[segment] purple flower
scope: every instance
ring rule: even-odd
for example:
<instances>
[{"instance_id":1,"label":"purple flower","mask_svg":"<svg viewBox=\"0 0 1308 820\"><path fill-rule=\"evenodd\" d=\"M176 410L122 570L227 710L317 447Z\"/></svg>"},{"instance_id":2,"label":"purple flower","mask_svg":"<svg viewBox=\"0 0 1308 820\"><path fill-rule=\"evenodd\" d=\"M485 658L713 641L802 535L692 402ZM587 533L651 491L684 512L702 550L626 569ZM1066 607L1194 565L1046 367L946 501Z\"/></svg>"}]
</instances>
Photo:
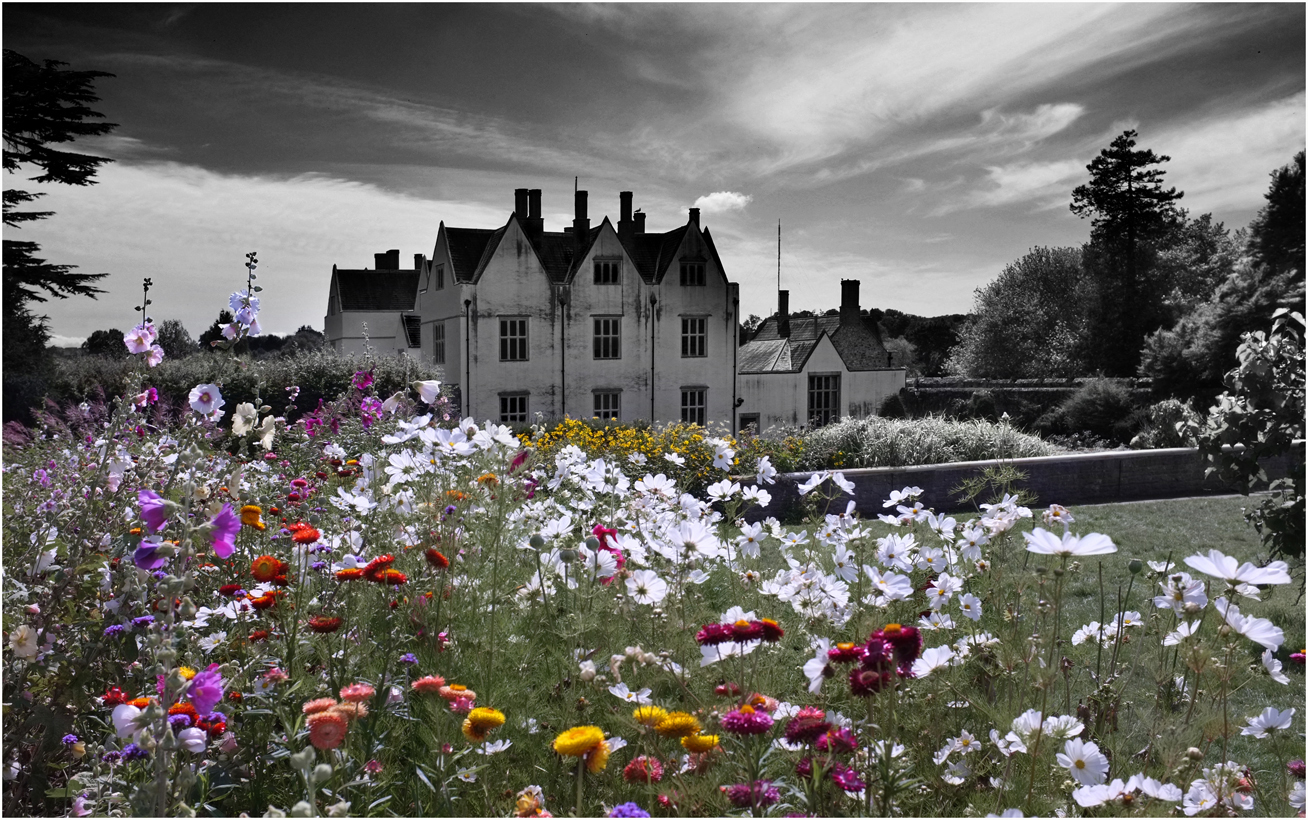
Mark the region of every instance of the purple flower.
<instances>
[{"instance_id":1,"label":"purple flower","mask_svg":"<svg viewBox=\"0 0 1308 820\"><path fill-rule=\"evenodd\" d=\"M234 540L241 527L241 522L229 503L225 503L217 515L210 521L212 544L216 556L223 559L230 557L235 547Z\"/></svg>"},{"instance_id":2,"label":"purple flower","mask_svg":"<svg viewBox=\"0 0 1308 820\"><path fill-rule=\"evenodd\" d=\"M752 806L760 808L765 808L778 802L780 798L779 790L769 781L765 780L755 781L752 785L743 783L730 786L726 792L726 796L735 806L744 808Z\"/></svg>"},{"instance_id":3,"label":"purple flower","mask_svg":"<svg viewBox=\"0 0 1308 820\"><path fill-rule=\"evenodd\" d=\"M166 526L168 515L168 510L164 499L152 491L143 489L138 491L138 500L141 510L141 516L150 532L159 532Z\"/></svg>"},{"instance_id":4,"label":"purple flower","mask_svg":"<svg viewBox=\"0 0 1308 820\"><path fill-rule=\"evenodd\" d=\"M163 543L146 539L140 542L133 555L133 561L138 568L151 571L158 570L168 562L169 557L158 552Z\"/></svg>"},{"instance_id":5,"label":"purple flower","mask_svg":"<svg viewBox=\"0 0 1308 820\"><path fill-rule=\"evenodd\" d=\"M211 664L207 669L195 675L186 691L186 696L201 717L206 717L212 714L214 706L221 702L223 695L224 682L218 670L218 664Z\"/></svg>"},{"instance_id":6,"label":"purple flower","mask_svg":"<svg viewBox=\"0 0 1308 820\"><path fill-rule=\"evenodd\" d=\"M865 784L859 777L857 771L852 768L835 763L831 771L832 780L844 791L849 792L857 792L865 789Z\"/></svg>"},{"instance_id":7,"label":"purple flower","mask_svg":"<svg viewBox=\"0 0 1308 820\"><path fill-rule=\"evenodd\" d=\"M608 815L611 818L649 818L651 815L637 804L633 802L627 802L614 807Z\"/></svg>"},{"instance_id":8,"label":"purple flower","mask_svg":"<svg viewBox=\"0 0 1308 820\"><path fill-rule=\"evenodd\" d=\"M50 479L46 470L37 468L34 472L32 479L43 487L49 487L51 483Z\"/></svg>"},{"instance_id":9,"label":"purple flower","mask_svg":"<svg viewBox=\"0 0 1308 820\"><path fill-rule=\"evenodd\" d=\"M189 716L185 714L177 714L169 716L168 721L169 725L176 730L187 728L191 725L191 720Z\"/></svg>"},{"instance_id":10,"label":"purple flower","mask_svg":"<svg viewBox=\"0 0 1308 820\"><path fill-rule=\"evenodd\" d=\"M414 654L410 653L407 653L399 659L401 663L412 664L417 664L418 660Z\"/></svg>"},{"instance_id":11,"label":"purple flower","mask_svg":"<svg viewBox=\"0 0 1308 820\"><path fill-rule=\"evenodd\" d=\"M115 637L121 634L125 631L125 627L120 624L115 624L105 628L104 633L105 637Z\"/></svg>"},{"instance_id":12,"label":"purple flower","mask_svg":"<svg viewBox=\"0 0 1308 820\"><path fill-rule=\"evenodd\" d=\"M374 383L374 377L372 371L358 371L353 374L352 381L354 387L359 390L365 390Z\"/></svg>"},{"instance_id":13,"label":"purple flower","mask_svg":"<svg viewBox=\"0 0 1308 820\"><path fill-rule=\"evenodd\" d=\"M155 619L153 615L144 615L132 619L132 625L139 627L144 627L153 623Z\"/></svg>"},{"instance_id":14,"label":"purple flower","mask_svg":"<svg viewBox=\"0 0 1308 820\"><path fill-rule=\"evenodd\" d=\"M62 745L70 746L78 742L79 739L77 735L73 734L66 734L61 740Z\"/></svg>"},{"instance_id":15,"label":"purple flower","mask_svg":"<svg viewBox=\"0 0 1308 820\"><path fill-rule=\"evenodd\" d=\"M117 751L110 751L101 756L102 761L111 765L115 764L121 761L122 757L122 753Z\"/></svg>"},{"instance_id":16,"label":"purple flower","mask_svg":"<svg viewBox=\"0 0 1308 820\"><path fill-rule=\"evenodd\" d=\"M150 754L135 743L129 743L123 748L122 755L123 760L138 760L147 758Z\"/></svg>"}]
</instances>

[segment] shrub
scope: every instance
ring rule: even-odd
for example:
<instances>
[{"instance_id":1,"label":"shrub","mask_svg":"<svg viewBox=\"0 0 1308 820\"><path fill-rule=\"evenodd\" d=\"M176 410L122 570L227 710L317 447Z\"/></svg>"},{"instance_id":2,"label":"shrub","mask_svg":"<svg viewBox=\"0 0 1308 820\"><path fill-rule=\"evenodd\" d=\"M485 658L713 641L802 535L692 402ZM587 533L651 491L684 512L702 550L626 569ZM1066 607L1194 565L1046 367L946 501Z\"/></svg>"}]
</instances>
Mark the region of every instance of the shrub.
<instances>
[{"instance_id":1,"label":"shrub","mask_svg":"<svg viewBox=\"0 0 1308 820\"><path fill-rule=\"evenodd\" d=\"M1152 449L1196 446L1193 429L1201 417L1187 404L1177 399L1166 399L1136 412L1143 415L1143 420L1138 433L1130 442L1131 449Z\"/></svg>"},{"instance_id":2,"label":"shrub","mask_svg":"<svg viewBox=\"0 0 1308 820\"><path fill-rule=\"evenodd\" d=\"M982 420L958 421L933 416L912 420L899 420L880 418L846 419L804 434L803 452L796 465L798 470L816 470L833 468L892 467L980 460L1017 458L1050 455L1059 450L1036 437L1019 432L1007 423L995 423Z\"/></svg>"},{"instance_id":3,"label":"shrub","mask_svg":"<svg viewBox=\"0 0 1308 820\"><path fill-rule=\"evenodd\" d=\"M1135 407L1129 391L1121 382L1105 379L1097 379L1086 384L1062 404L1060 411L1070 432L1088 431L1098 436L1122 440L1123 429L1119 424L1128 418Z\"/></svg>"},{"instance_id":4,"label":"shrub","mask_svg":"<svg viewBox=\"0 0 1308 820\"><path fill-rule=\"evenodd\" d=\"M888 396L884 399L878 411L880 417L891 419L901 419L907 417L908 413L903 399L899 393L895 393Z\"/></svg>"}]
</instances>

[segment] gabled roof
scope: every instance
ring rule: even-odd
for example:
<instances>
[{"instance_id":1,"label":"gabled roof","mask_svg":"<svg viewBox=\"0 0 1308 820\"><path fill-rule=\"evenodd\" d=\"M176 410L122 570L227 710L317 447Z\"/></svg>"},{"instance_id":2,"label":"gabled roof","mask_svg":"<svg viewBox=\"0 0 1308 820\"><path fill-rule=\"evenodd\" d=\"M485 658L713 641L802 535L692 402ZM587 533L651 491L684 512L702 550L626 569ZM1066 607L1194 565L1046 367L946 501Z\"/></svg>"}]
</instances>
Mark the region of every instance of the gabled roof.
<instances>
[{"instance_id":1,"label":"gabled roof","mask_svg":"<svg viewBox=\"0 0 1308 820\"><path fill-rule=\"evenodd\" d=\"M505 227L495 230L485 229L455 228L445 227L446 241L453 268L453 278L456 283L467 283L473 281L504 233Z\"/></svg>"},{"instance_id":2,"label":"gabled roof","mask_svg":"<svg viewBox=\"0 0 1308 820\"><path fill-rule=\"evenodd\" d=\"M633 234L629 236L622 242L643 280L648 284L655 284L663 271L671 264L684 239L688 225L684 225L679 228L660 234L655 233Z\"/></svg>"},{"instance_id":3,"label":"gabled roof","mask_svg":"<svg viewBox=\"0 0 1308 820\"><path fill-rule=\"evenodd\" d=\"M788 339L779 335L776 316L769 317L761 324L751 341L742 347L739 353L740 372L799 372L822 335L827 335L848 371L862 371L888 369L886 358L887 352L874 321L860 315L857 321L842 322L840 315L815 317L793 317L789 318L790 332ZM761 366L768 351L775 351L769 366Z\"/></svg>"},{"instance_id":4,"label":"gabled roof","mask_svg":"<svg viewBox=\"0 0 1308 820\"><path fill-rule=\"evenodd\" d=\"M355 270L336 269L333 274L341 311L410 311L415 309L419 276L419 271Z\"/></svg>"},{"instance_id":5,"label":"gabled roof","mask_svg":"<svg viewBox=\"0 0 1308 820\"><path fill-rule=\"evenodd\" d=\"M495 230L445 227L446 242L453 264L455 281L460 284L475 282L487 266L515 217L511 215L505 226ZM569 280L579 260L584 257L598 236L600 230L599 226L590 229L579 253L572 233L557 232L523 233L552 283L561 284Z\"/></svg>"},{"instance_id":6,"label":"gabled roof","mask_svg":"<svg viewBox=\"0 0 1308 820\"><path fill-rule=\"evenodd\" d=\"M401 317L408 347L413 348L421 348L421 316L418 314L406 314Z\"/></svg>"}]
</instances>

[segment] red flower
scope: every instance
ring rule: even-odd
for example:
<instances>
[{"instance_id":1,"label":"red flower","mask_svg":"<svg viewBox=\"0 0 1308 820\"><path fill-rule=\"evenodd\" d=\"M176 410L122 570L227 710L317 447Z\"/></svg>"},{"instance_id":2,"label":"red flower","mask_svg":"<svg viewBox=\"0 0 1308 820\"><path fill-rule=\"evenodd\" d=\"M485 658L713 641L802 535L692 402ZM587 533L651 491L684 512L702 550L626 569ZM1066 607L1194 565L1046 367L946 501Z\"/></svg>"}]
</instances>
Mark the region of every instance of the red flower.
<instances>
[{"instance_id":1,"label":"red flower","mask_svg":"<svg viewBox=\"0 0 1308 820\"><path fill-rule=\"evenodd\" d=\"M363 568L362 575L366 580L376 583L381 583L385 572L395 563L395 556L387 554L374 559Z\"/></svg>"},{"instance_id":2,"label":"red flower","mask_svg":"<svg viewBox=\"0 0 1308 820\"><path fill-rule=\"evenodd\" d=\"M401 585L407 583L407 576L402 572L398 570L386 568L377 582L395 586Z\"/></svg>"},{"instance_id":3,"label":"red flower","mask_svg":"<svg viewBox=\"0 0 1308 820\"><path fill-rule=\"evenodd\" d=\"M227 584L220 587L218 591L221 596L234 597L243 591L243 587L239 584Z\"/></svg>"},{"instance_id":4,"label":"red flower","mask_svg":"<svg viewBox=\"0 0 1308 820\"><path fill-rule=\"evenodd\" d=\"M864 651L863 647L857 644L846 642L842 642L837 644L828 650L828 657L832 662L841 663L850 663L855 662L861 659Z\"/></svg>"},{"instance_id":5,"label":"red flower","mask_svg":"<svg viewBox=\"0 0 1308 820\"><path fill-rule=\"evenodd\" d=\"M785 635L784 631L775 620L764 618L759 621L762 627L762 640L769 642L775 642L780 640Z\"/></svg>"},{"instance_id":6,"label":"red flower","mask_svg":"<svg viewBox=\"0 0 1308 820\"><path fill-rule=\"evenodd\" d=\"M760 640L763 636L764 632L761 621L746 621L742 619L736 622L730 626L732 639L737 642L743 642L756 640Z\"/></svg>"},{"instance_id":7,"label":"red flower","mask_svg":"<svg viewBox=\"0 0 1308 820\"><path fill-rule=\"evenodd\" d=\"M270 631L266 630L253 630L249 636L249 641L252 643L260 642L268 639L271 635Z\"/></svg>"},{"instance_id":8,"label":"red flower","mask_svg":"<svg viewBox=\"0 0 1308 820\"><path fill-rule=\"evenodd\" d=\"M730 641L733 639L731 627L727 625L718 623L704 625L700 631L695 636L696 641L701 645L715 645Z\"/></svg>"},{"instance_id":9,"label":"red flower","mask_svg":"<svg viewBox=\"0 0 1308 820\"><path fill-rule=\"evenodd\" d=\"M424 554L429 565L439 570L447 569L450 565L449 559L436 549L432 548L426 550Z\"/></svg>"},{"instance_id":10,"label":"red flower","mask_svg":"<svg viewBox=\"0 0 1308 820\"><path fill-rule=\"evenodd\" d=\"M354 580L363 577L364 570L359 568L346 568L336 572L335 576L338 581L345 581Z\"/></svg>"},{"instance_id":11,"label":"red flower","mask_svg":"<svg viewBox=\"0 0 1308 820\"><path fill-rule=\"evenodd\" d=\"M281 568L282 562L273 556L269 555L261 555L252 561L250 570L252 575L257 581L264 582L272 581L275 576L282 572Z\"/></svg>"},{"instance_id":12,"label":"red flower","mask_svg":"<svg viewBox=\"0 0 1308 820\"><path fill-rule=\"evenodd\" d=\"M312 544L319 540L321 533L315 528L306 526L292 534L292 540L298 544Z\"/></svg>"},{"instance_id":13,"label":"red flower","mask_svg":"<svg viewBox=\"0 0 1308 820\"><path fill-rule=\"evenodd\" d=\"M125 704L128 700L120 687L114 686L107 689L103 697L105 706L115 706Z\"/></svg>"},{"instance_id":14,"label":"red flower","mask_svg":"<svg viewBox=\"0 0 1308 820\"><path fill-rule=\"evenodd\" d=\"M330 633L336 631L341 625L343 621L340 617L315 616L308 620L308 625L311 630L316 633Z\"/></svg>"}]
</instances>

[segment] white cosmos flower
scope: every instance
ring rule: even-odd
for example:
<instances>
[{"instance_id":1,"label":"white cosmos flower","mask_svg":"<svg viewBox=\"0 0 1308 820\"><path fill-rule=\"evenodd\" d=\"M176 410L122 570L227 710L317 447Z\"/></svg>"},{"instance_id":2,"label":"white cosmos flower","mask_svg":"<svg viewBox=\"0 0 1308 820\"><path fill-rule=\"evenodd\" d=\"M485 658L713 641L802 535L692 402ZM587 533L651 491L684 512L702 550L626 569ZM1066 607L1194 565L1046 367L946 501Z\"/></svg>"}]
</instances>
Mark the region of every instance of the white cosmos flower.
<instances>
[{"instance_id":1,"label":"white cosmos flower","mask_svg":"<svg viewBox=\"0 0 1308 820\"><path fill-rule=\"evenodd\" d=\"M669 586L654 570L642 569L633 571L626 580L626 584L629 594L636 603L644 605L656 605L666 598Z\"/></svg>"},{"instance_id":2,"label":"white cosmos flower","mask_svg":"<svg viewBox=\"0 0 1308 820\"><path fill-rule=\"evenodd\" d=\"M965 782L972 776L972 771L965 760L959 760L949 765L946 771L942 776L943 781L952 785L960 785Z\"/></svg>"},{"instance_id":3,"label":"white cosmos flower","mask_svg":"<svg viewBox=\"0 0 1308 820\"><path fill-rule=\"evenodd\" d=\"M1290 805L1301 813L1305 810L1305 782L1301 780L1296 782L1290 791L1287 799Z\"/></svg>"},{"instance_id":4,"label":"white cosmos flower","mask_svg":"<svg viewBox=\"0 0 1308 820\"><path fill-rule=\"evenodd\" d=\"M1032 553L1065 556L1085 556L1115 553L1118 549L1108 536L1097 533L1092 533L1079 537L1066 532L1060 537L1042 528L1037 527L1030 533L1022 533L1027 543L1026 549Z\"/></svg>"},{"instance_id":5,"label":"white cosmos flower","mask_svg":"<svg viewBox=\"0 0 1308 820\"><path fill-rule=\"evenodd\" d=\"M1267 707L1256 717L1247 719L1248 725L1242 729L1241 734L1252 736L1259 739L1268 737L1269 733L1276 730L1284 730L1290 727L1292 718L1295 712L1294 708L1283 711L1279 711L1273 707Z\"/></svg>"},{"instance_id":6,"label":"white cosmos flower","mask_svg":"<svg viewBox=\"0 0 1308 820\"><path fill-rule=\"evenodd\" d=\"M631 691L625 683L620 683L614 686L609 687L608 691L616 697L629 703L635 703L639 705L647 705L652 703L651 694L652 690L648 687L635 692Z\"/></svg>"},{"instance_id":7,"label":"white cosmos flower","mask_svg":"<svg viewBox=\"0 0 1308 820\"><path fill-rule=\"evenodd\" d=\"M1183 560L1187 565L1201 572L1224 580L1233 586L1241 584L1287 584L1291 582L1286 561L1273 561L1265 567L1259 568L1248 562L1237 565L1237 560L1214 549L1209 551L1208 556L1196 555L1187 557Z\"/></svg>"},{"instance_id":8,"label":"white cosmos flower","mask_svg":"<svg viewBox=\"0 0 1308 820\"><path fill-rule=\"evenodd\" d=\"M1139 778L1139 787L1141 792L1152 798L1173 802L1181 802L1183 794L1179 787L1171 784L1166 784L1152 778L1133 775L1132 780Z\"/></svg>"},{"instance_id":9,"label":"white cosmos flower","mask_svg":"<svg viewBox=\"0 0 1308 820\"><path fill-rule=\"evenodd\" d=\"M497 754L506 750L512 746L512 740L506 739L503 739L492 742L485 742L476 748L476 753L488 756Z\"/></svg>"},{"instance_id":10,"label":"white cosmos flower","mask_svg":"<svg viewBox=\"0 0 1308 820\"><path fill-rule=\"evenodd\" d=\"M912 672L915 677L920 678L926 677L936 670L950 665L955 656L953 649L949 645L926 649L918 659L912 663Z\"/></svg>"},{"instance_id":11,"label":"white cosmos flower","mask_svg":"<svg viewBox=\"0 0 1308 820\"><path fill-rule=\"evenodd\" d=\"M1264 666L1273 680L1283 685L1288 685L1290 681L1288 677L1282 673L1282 663L1275 658L1271 649L1265 649L1261 657Z\"/></svg>"},{"instance_id":12,"label":"white cosmos flower","mask_svg":"<svg viewBox=\"0 0 1308 820\"><path fill-rule=\"evenodd\" d=\"M798 485L797 489L800 495L806 495L815 489L829 477L828 471L819 471L811 475L808 481Z\"/></svg>"},{"instance_id":13,"label":"white cosmos flower","mask_svg":"<svg viewBox=\"0 0 1308 820\"><path fill-rule=\"evenodd\" d=\"M1165 581L1159 584L1165 594L1154 597L1153 602L1157 608L1171 608L1178 616L1183 614L1185 605L1192 603L1200 607L1206 606L1207 602L1204 582L1192 579L1188 573L1178 572L1168 577Z\"/></svg>"},{"instance_id":14,"label":"white cosmos flower","mask_svg":"<svg viewBox=\"0 0 1308 820\"><path fill-rule=\"evenodd\" d=\"M752 485L742 490L742 499L749 501L754 501L760 507L767 507L770 503L772 496L768 491Z\"/></svg>"},{"instance_id":15,"label":"white cosmos flower","mask_svg":"<svg viewBox=\"0 0 1308 820\"><path fill-rule=\"evenodd\" d=\"M876 568L869 565L864 565L863 569L879 592L889 601L903 600L909 597L913 591L911 579L907 576L901 575L888 571L883 573Z\"/></svg>"},{"instance_id":16,"label":"white cosmos flower","mask_svg":"<svg viewBox=\"0 0 1308 820\"><path fill-rule=\"evenodd\" d=\"M1099 785L1105 781L1109 766L1107 758L1101 753L1095 743L1083 741L1077 738L1066 741L1063 751L1056 755L1057 762L1069 771L1074 780L1084 785Z\"/></svg>"},{"instance_id":17,"label":"white cosmos flower","mask_svg":"<svg viewBox=\"0 0 1308 820\"><path fill-rule=\"evenodd\" d=\"M679 466L684 466L685 462L684 458L676 453L670 453L664 453L664 459L673 464Z\"/></svg>"},{"instance_id":18,"label":"white cosmos flower","mask_svg":"<svg viewBox=\"0 0 1308 820\"><path fill-rule=\"evenodd\" d=\"M1131 793L1135 790L1135 786L1129 783L1125 783L1120 779L1114 779L1111 783L1103 785L1091 785L1079 787L1072 792L1073 799L1082 807L1095 807L1120 798Z\"/></svg>"},{"instance_id":19,"label":"white cosmos flower","mask_svg":"<svg viewBox=\"0 0 1308 820\"><path fill-rule=\"evenodd\" d=\"M1012 721L1011 727L1013 732L1024 742L1031 742L1040 731L1042 724L1042 715L1040 711L1035 709L1029 709Z\"/></svg>"},{"instance_id":20,"label":"white cosmos flower","mask_svg":"<svg viewBox=\"0 0 1308 820\"><path fill-rule=\"evenodd\" d=\"M919 487L913 486L911 487L906 487L898 491L891 491L889 499L883 503L883 508L889 508L894 507L907 500L917 497L924 491Z\"/></svg>"},{"instance_id":21,"label":"white cosmos flower","mask_svg":"<svg viewBox=\"0 0 1308 820\"><path fill-rule=\"evenodd\" d=\"M1179 644L1193 636L1196 632L1200 624L1199 620L1194 622L1180 622L1175 630L1164 637L1163 642L1163 646L1171 646Z\"/></svg>"},{"instance_id":22,"label":"white cosmos flower","mask_svg":"<svg viewBox=\"0 0 1308 820\"><path fill-rule=\"evenodd\" d=\"M930 631L955 628L955 625L951 616L937 611L933 611L919 619L918 629Z\"/></svg>"},{"instance_id":23,"label":"white cosmos flower","mask_svg":"<svg viewBox=\"0 0 1308 820\"><path fill-rule=\"evenodd\" d=\"M1266 649L1277 650L1284 641L1284 632L1266 619L1242 615L1236 606L1227 602L1224 598L1217 598L1214 605L1233 629Z\"/></svg>"},{"instance_id":24,"label":"white cosmos flower","mask_svg":"<svg viewBox=\"0 0 1308 820\"><path fill-rule=\"evenodd\" d=\"M1015 753L1020 752L1024 753L1028 750L1022 740L1015 733L1010 731L1006 736L1000 737L997 730L991 729L989 734L992 742L1005 757L1008 757Z\"/></svg>"},{"instance_id":25,"label":"white cosmos flower","mask_svg":"<svg viewBox=\"0 0 1308 820\"><path fill-rule=\"evenodd\" d=\"M1069 716L1052 716L1045 719L1042 725L1042 730L1045 735L1050 736L1054 741L1071 739L1081 734L1085 727L1083 723L1075 717Z\"/></svg>"},{"instance_id":26,"label":"white cosmos flower","mask_svg":"<svg viewBox=\"0 0 1308 820\"><path fill-rule=\"evenodd\" d=\"M845 494L853 495L855 491L855 485L844 477L843 472L836 471L831 477L832 482L838 486Z\"/></svg>"},{"instance_id":27,"label":"white cosmos flower","mask_svg":"<svg viewBox=\"0 0 1308 820\"><path fill-rule=\"evenodd\" d=\"M828 652L830 648L830 641L825 638L813 638L814 656L803 665L803 672L809 680L808 691L813 694L818 693L825 678L824 671L829 665Z\"/></svg>"},{"instance_id":28,"label":"white cosmos flower","mask_svg":"<svg viewBox=\"0 0 1308 820\"><path fill-rule=\"evenodd\" d=\"M708 495L716 501L726 501L742 491L739 484L728 479L724 479L716 483L709 485L707 489Z\"/></svg>"},{"instance_id":29,"label":"white cosmos flower","mask_svg":"<svg viewBox=\"0 0 1308 820\"><path fill-rule=\"evenodd\" d=\"M975 622L979 620L982 614L981 600L971 593L967 593L959 597L958 604L962 614Z\"/></svg>"},{"instance_id":30,"label":"white cosmos flower","mask_svg":"<svg viewBox=\"0 0 1308 820\"><path fill-rule=\"evenodd\" d=\"M778 471L771 465L769 456L763 456L758 462L756 469L756 479L759 484L765 483L770 484L775 484L775 477Z\"/></svg>"},{"instance_id":31,"label":"white cosmos flower","mask_svg":"<svg viewBox=\"0 0 1308 820\"><path fill-rule=\"evenodd\" d=\"M962 590L962 580L951 576L947 573L942 573L932 583L932 587L926 591L928 603L931 608L938 610L951 599L954 593Z\"/></svg>"},{"instance_id":32,"label":"white cosmos flower","mask_svg":"<svg viewBox=\"0 0 1308 820\"><path fill-rule=\"evenodd\" d=\"M227 632L223 631L219 631L200 639L197 643L201 650L206 654L210 653L227 638Z\"/></svg>"}]
</instances>

